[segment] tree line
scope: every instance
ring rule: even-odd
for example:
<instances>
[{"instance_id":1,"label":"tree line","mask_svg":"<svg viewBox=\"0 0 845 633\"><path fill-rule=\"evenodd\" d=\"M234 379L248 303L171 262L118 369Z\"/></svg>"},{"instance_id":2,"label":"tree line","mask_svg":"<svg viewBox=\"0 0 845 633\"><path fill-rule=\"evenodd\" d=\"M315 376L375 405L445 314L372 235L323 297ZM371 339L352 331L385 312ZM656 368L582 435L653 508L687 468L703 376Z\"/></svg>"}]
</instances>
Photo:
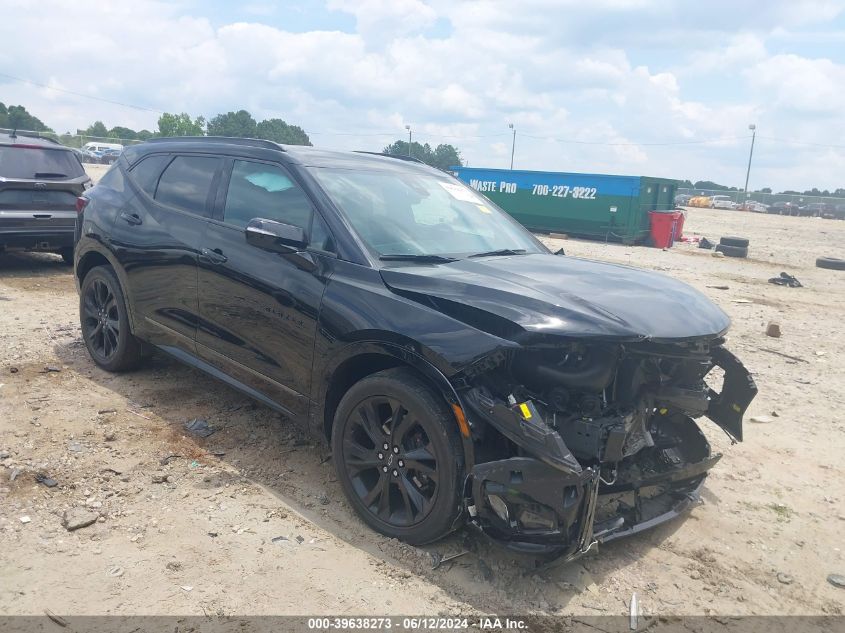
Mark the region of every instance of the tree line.
<instances>
[{"instance_id":1,"label":"tree line","mask_svg":"<svg viewBox=\"0 0 845 633\"><path fill-rule=\"evenodd\" d=\"M304 129L279 118L273 118L257 121L246 109L219 114L207 120L202 116L193 117L187 113L162 113L157 122L157 130L151 131L146 129L136 130L123 126L108 127L101 121L96 121L84 129L77 129L75 135L69 132L58 134L19 104L7 106L0 102L0 128L28 130L55 136L64 145L80 148L86 141L85 137L108 142L143 141L158 137L189 136L220 136L264 139L284 144L312 146L311 140ZM443 169L462 164L459 150L452 145L442 144L435 147L415 142L411 146L411 156L429 165ZM408 155L408 143L398 140L382 149L384 153L403 156Z\"/></svg>"}]
</instances>

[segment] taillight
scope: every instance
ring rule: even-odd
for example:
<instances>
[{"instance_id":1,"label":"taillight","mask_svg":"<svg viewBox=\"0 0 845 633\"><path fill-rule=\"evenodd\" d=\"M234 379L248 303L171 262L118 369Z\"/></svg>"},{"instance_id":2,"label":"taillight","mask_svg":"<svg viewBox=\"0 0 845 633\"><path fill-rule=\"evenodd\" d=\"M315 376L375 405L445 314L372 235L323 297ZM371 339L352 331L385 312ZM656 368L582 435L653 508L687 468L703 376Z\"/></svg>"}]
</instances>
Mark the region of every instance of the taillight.
<instances>
[{"instance_id":1,"label":"taillight","mask_svg":"<svg viewBox=\"0 0 845 633\"><path fill-rule=\"evenodd\" d=\"M89 199L83 196L79 196L76 200L76 210L78 215L81 215L86 207L90 201Z\"/></svg>"}]
</instances>

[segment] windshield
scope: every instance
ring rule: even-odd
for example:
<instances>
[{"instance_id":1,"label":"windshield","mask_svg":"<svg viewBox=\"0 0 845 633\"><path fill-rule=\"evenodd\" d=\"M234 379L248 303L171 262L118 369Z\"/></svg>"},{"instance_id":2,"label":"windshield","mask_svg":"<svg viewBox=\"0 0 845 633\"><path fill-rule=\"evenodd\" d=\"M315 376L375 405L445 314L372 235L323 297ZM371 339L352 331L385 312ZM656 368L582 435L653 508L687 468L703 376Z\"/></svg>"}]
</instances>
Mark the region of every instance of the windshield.
<instances>
[{"instance_id":1,"label":"windshield","mask_svg":"<svg viewBox=\"0 0 845 633\"><path fill-rule=\"evenodd\" d=\"M312 172L334 202L345 214L356 231L369 247L379 255L466 255L505 250L532 253L546 252L526 230L486 199L452 178L420 173L388 171L363 171L327 168L311 168Z\"/></svg>"},{"instance_id":2,"label":"windshield","mask_svg":"<svg viewBox=\"0 0 845 633\"><path fill-rule=\"evenodd\" d=\"M71 151L64 149L47 149L7 145L0 147L0 177L23 179L42 179L75 178L84 174L83 169L78 159Z\"/></svg>"}]
</instances>

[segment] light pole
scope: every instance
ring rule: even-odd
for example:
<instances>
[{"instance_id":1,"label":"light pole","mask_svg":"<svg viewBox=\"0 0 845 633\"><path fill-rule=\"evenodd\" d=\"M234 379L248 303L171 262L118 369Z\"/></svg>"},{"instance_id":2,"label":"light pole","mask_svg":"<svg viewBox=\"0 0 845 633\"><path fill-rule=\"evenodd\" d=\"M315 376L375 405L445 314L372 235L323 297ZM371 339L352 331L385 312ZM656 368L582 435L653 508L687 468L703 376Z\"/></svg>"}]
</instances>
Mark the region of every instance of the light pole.
<instances>
[{"instance_id":1,"label":"light pole","mask_svg":"<svg viewBox=\"0 0 845 633\"><path fill-rule=\"evenodd\" d=\"M411 152L412 140L412 133L411 126L409 125L405 125L405 129L407 130L409 135L408 148L408 156L410 157L412 156Z\"/></svg>"},{"instance_id":2,"label":"light pole","mask_svg":"<svg viewBox=\"0 0 845 633\"><path fill-rule=\"evenodd\" d=\"M756 137L756 124L751 124L747 127L752 131L752 140L750 150L746 178L744 191L747 200L749 196L748 191L748 184L749 180L751 163L752 159L754 146L754 142Z\"/></svg>"},{"instance_id":3,"label":"light pole","mask_svg":"<svg viewBox=\"0 0 845 633\"><path fill-rule=\"evenodd\" d=\"M512 147L511 160L510 169L513 170L514 155L515 147L515 141L516 131L513 123L509 123L508 126L513 132L512 143Z\"/></svg>"}]
</instances>

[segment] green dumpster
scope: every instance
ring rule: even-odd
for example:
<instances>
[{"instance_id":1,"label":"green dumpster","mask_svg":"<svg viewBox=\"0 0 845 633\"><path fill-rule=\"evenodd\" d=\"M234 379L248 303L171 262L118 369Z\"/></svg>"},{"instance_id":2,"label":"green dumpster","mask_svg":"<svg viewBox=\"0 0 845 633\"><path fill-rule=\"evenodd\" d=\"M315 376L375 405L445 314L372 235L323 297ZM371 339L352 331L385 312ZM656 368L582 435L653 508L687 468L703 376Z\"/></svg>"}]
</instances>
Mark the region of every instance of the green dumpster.
<instances>
[{"instance_id":1,"label":"green dumpster","mask_svg":"<svg viewBox=\"0 0 845 633\"><path fill-rule=\"evenodd\" d=\"M529 229L542 232L557 232L596 239L620 241L631 244L647 241L649 234L649 211L672 209L678 181L662 178L517 170L454 167L450 170L459 179L487 197Z\"/></svg>"}]
</instances>

